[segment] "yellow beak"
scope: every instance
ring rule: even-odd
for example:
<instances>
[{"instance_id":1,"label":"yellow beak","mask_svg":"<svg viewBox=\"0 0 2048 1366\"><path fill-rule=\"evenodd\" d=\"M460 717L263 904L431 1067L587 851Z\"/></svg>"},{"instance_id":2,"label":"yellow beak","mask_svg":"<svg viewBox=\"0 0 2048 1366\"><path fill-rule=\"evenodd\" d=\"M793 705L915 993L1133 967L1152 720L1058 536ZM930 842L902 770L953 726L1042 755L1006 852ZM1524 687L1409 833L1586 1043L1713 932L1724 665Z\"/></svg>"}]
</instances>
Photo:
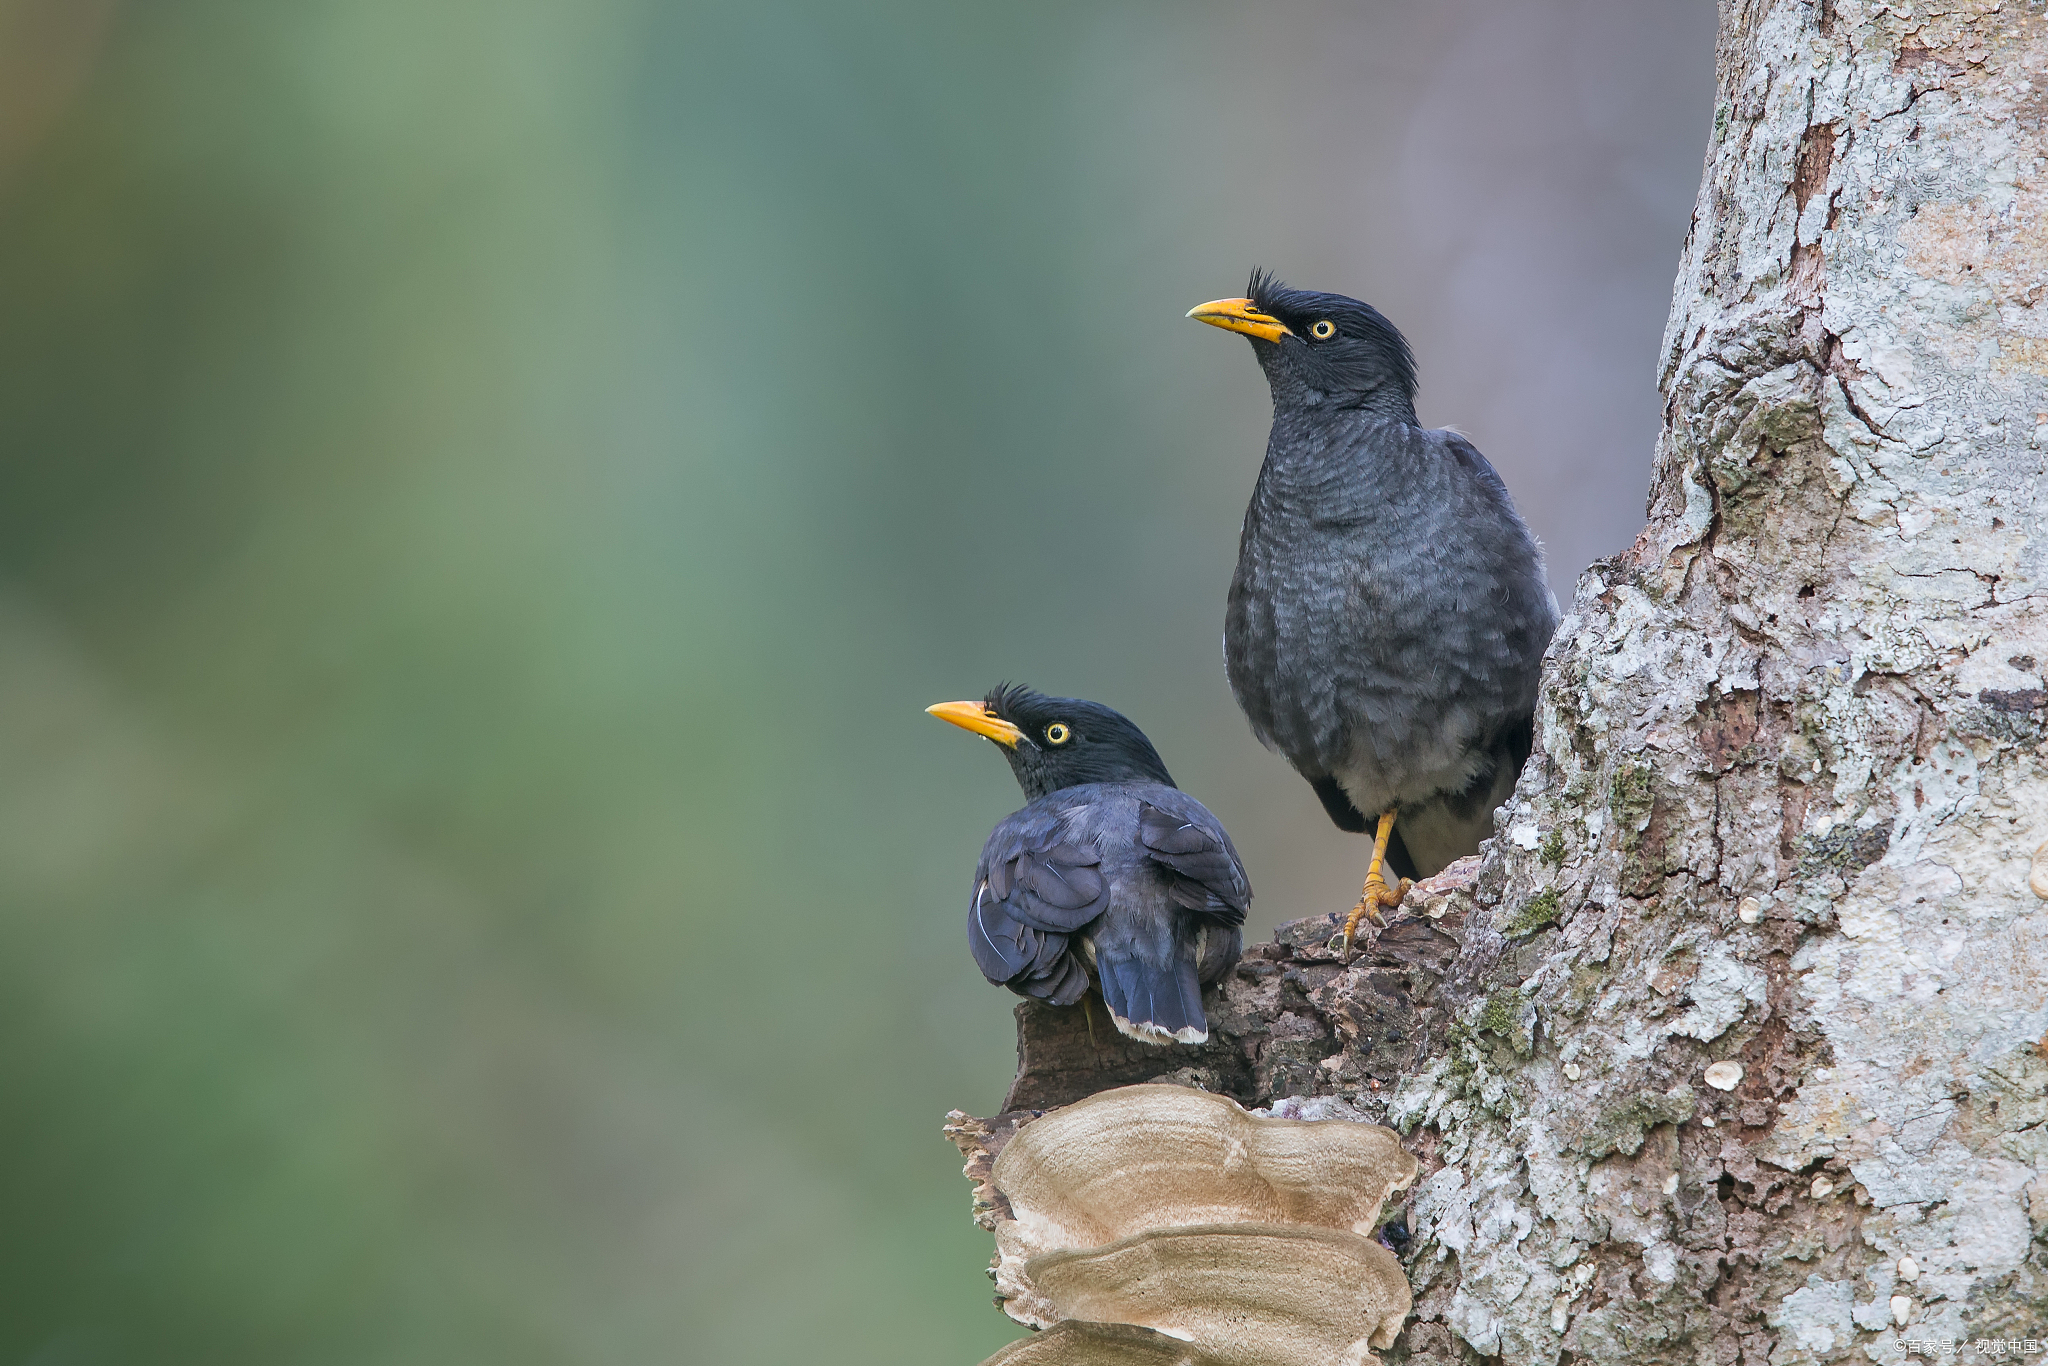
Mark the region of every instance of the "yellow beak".
<instances>
[{"instance_id":1,"label":"yellow beak","mask_svg":"<svg viewBox=\"0 0 2048 1366\"><path fill-rule=\"evenodd\" d=\"M1022 732L1018 727L989 713L983 703L976 701L955 701L932 705L926 709L928 713L952 724L987 737L1007 747L1014 748L1022 737Z\"/></svg>"},{"instance_id":2,"label":"yellow beak","mask_svg":"<svg viewBox=\"0 0 2048 1366\"><path fill-rule=\"evenodd\" d=\"M1271 342L1277 342L1283 337L1293 335L1287 327L1277 319L1259 311L1250 298L1231 298L1204 303L1189 311L1186 316L1214 326Z\"/></svg>"}]
</instances>

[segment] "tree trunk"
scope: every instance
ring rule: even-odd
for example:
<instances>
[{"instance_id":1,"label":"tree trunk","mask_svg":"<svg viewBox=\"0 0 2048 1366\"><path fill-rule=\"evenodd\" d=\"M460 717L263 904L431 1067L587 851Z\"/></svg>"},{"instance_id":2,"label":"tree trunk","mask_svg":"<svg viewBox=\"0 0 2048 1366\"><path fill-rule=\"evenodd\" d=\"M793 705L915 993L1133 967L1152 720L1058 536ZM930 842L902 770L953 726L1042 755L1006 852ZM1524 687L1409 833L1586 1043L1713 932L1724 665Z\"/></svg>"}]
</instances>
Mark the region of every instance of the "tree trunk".
<instances>
[{"instance_id":1,"label":"tree trunk","mask_svg":"<svg viewBox=\"0 0 2048 1366\"><path fill-rule=\"evenodd\" d=\"M2040 5L1724 0L1712 147L1669 323L1649 523L1631 550L1584 575L1545 672L1537 750L1482 862L1430 919L1419 896L1358 966L1335 965L1306 921L1254 951L1221 993L1211 1047L1157 1067L1244 1097L1339 1094L1405 1132L1426 1163L1409 1208L1416 1318L1388 1360L1736 1364L1905 1360L1909 1342L2041 1336L2048 1327L2048 846L2030 888L2030 860L2048 834L2048 598L2037 585L2048 408L2048 228L2043 225L2048 36ZM1028 1011L1016 1105L1055 1104L1077 1086L1080 1013Z\"/></svg>"},{"instance_id":2,"label":"tree trunk","mask_svg":"<svg viewBox=\"0 0 2048 1366\"><path fill-rule=\"evenodd\" d=\"M2048 43L2040 5L1733 0L1723 3L1712 149L1676 289L1661 377L1667 402L1646 528L1630 552L1584 575L1545 672L1540 750L1501 817L1458 968L1469 1003L1428 1072L1401 1085L1389 1117L1439 1132L1444 1168L1423 1183L1413 1206L1417 1297L1471 1352L1517 1362L1899 1361L1907 1340L2042 1336L2048 1325L2048 1011L2048 908L2029 886L2031 853L2048 834L2041 446L2048 438L2048 245L2043 175Z\"/></svg>"}]
</instances>

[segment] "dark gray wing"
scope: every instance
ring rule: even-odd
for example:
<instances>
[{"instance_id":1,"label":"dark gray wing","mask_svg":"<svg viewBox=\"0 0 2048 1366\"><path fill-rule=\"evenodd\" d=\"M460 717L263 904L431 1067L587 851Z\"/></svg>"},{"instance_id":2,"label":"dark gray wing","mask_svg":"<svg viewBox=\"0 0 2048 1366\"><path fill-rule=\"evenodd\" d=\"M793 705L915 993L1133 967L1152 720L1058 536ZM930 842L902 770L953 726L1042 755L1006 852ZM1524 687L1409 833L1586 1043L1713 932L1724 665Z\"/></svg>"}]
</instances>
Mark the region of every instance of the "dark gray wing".
<instances>
[{"instance_id":1,"label":"dark gray wing","mask_svg":"<svg viewBox=\"0 0 2048 1366\"><path fill-rule=\"evenodd\" d=\"M1071 1004L1085 992L1088 982L1085 969L1069 948L1069 935L1100 916L1110 900L1099 854L1091 845L1068 838L1063 822L1053 813L1026 808L999 823L986 845L977 871L969 918L969 948L987 980L1057 1004Z\"/></svg>"},{"instance_id":2,"label":"dark gray wing","mask_svg":"<svg viewBox=\"0 0 2048 1366\"><path fill-rule=\"evenodd\" d=\"M1100 914L1106 905L1106 881L1101 872L1099 852L1089 846L1064 840L1035 847L1028 843L988 862L985 874L990 894L1008 913L1041 930L1064 933L1075 931Z\"/></svg>"},{"instance_id":3,"label":"dark gray wing","mask_svg":"<svg viewBox=\"0 0 2048 1366\"><path fill-rule=\"evenodd\" d=\"M1139 838L1148 856L1168 873L1170 895L1177 904L1223 925L1236 926L1243 924L1252 894L1247 874L1226 832L1213 814L1192 798L1176 791L1140 803Z\"/></svg>"}]
</instances>

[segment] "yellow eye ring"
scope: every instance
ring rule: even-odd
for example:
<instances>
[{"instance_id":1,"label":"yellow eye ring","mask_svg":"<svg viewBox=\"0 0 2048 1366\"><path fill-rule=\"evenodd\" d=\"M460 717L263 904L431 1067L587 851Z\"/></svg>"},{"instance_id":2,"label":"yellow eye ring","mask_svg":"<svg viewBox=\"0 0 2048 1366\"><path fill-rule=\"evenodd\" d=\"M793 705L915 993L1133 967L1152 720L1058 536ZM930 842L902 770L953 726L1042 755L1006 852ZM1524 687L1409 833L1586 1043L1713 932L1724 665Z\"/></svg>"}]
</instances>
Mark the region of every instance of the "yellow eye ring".
<instances>
[{"instance_id":1,"label":"yellow eye ring","mask_svg":"<svg viewBox=\"0 0 2048 1366\"><path fill-rule=\"evenodd\" d=\"M1337 331L1336 325L1329 319L1316 321L1309 329L1310 335L1315 340L1327 340L1335 336Z\"/></svg>"},{"instance_id":2,"label":"yellow eye ring","mask_svg":"<svg viewBox=\"0 0 2048 1366\"><path fill-rule=\"evenodd\" d=\"M1045 729L1045 737L1050 744L1059 745L1066 743L1070 738L1071 734L1069 727L1062 723L1054 722Z\"/></svg>"}]
</instances>

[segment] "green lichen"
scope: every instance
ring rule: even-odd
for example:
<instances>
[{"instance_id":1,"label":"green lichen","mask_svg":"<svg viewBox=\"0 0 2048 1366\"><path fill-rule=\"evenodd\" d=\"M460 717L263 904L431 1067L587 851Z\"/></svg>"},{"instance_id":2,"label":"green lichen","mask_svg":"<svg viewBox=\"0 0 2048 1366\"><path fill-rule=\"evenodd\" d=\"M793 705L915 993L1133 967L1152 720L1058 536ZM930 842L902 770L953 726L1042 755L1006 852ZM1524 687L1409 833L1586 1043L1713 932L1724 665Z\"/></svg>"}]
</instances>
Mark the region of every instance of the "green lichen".
<instances>
[{"instance_id":1,"label":"green lichen","mask_svg":"<svg viewBox=\"0 0 2048 1366\"><path fill-rule=\"evenodd\" d=\"M1598 998L1607 981L1606 969L1598 964L1583 964L1574 967L1564 992L1564 1010L1571 1015L1582 1015Z\"/></svg>"},{"instance_id":2,"label":"green lichen","mask_svg":"<svg viewBox=\"0 0 2048 1366\"><path fill-rule=\"evenodd\" d=\"M1509 938L1521 938L1534 933L1555 922L1560 912L1560 893L1554 888L1546 888L1531 898L1508 921L1504 927L1504 934Z\"/></svg>"},{"instance_id":3,"label":"green lichen","mask_svg":"<svg viewBox=\"0 0 2048 1366\"><path fill-rule=\"evenodd\" d=\"M1488 999L1477 1021L1478 1028L1483 1032L1489 1032L1505 1036L1512 1032L1515 1017L1518 993L1510 988L1503 988L1494 992Z\"/></svg>"},{"instance_id":4,"label":"green lichen","mask_svg":"<svg viewBox=\"0 0 2048 1366\"><path fill-rule=\"evenodd\" d=\"M1615 774L1610 788L1610 805L1621 831L1624 846L1633 846L1639 839L1654 806L1654 770L1648 763L1629 765Z\"/></svg>"},{"instance_id":5,"label":"green lichen","mask_svg":"<svg viewBox=\"0 0 2048 1366\"><path fill-rule=\"evenodd\" d=\"M1655 820L1657 781L1655 769L1648 761L1637 761L1620 768L1611 779L1609 801L1615 820L1622 856L1620 887L1625 895L1644 898L1655 894L1665 871L1663 834Z\"/></svg>"},{"instance_id":6,"label":"green lichen","mask_svg":"<svg viewBox=\"0 0 2048 1366\"><path fill-rule=\"evenodd\" d=\"M1554 866L1561 866L1567 855L1566 843L1562 832L1554 830L1545 840L1539 851L1539 857L1542 862Z\"/></svg>"},{"instance_id":7,"label":"green lichen","mask_svg":"<svg viewBox=\"0 0 2048 1366\"><path fill-rule=\"evenodd\" d=\"M1484 1047L1470 1026L1460 1019L1454 1019L1447 1025L1444 1051L1445 1069L1445 1082L1453 1094L1468 1092L1477 1074L1479 1060Z\"/></svg>"},{"instance_id":8,"label":"green lichen","mask_svg":"<svg viewBox=\"0 0 2048 1366\"><path fill-rule=\"evenodd\" d=\"M1840 826L1821 836L1805 836L1802 841L1802 870L1810 873L1822 870L1832 870L1850 876L1885 854L1891 842L1892 825L1858 828Z\"/></svg>"},{"instance_id":9,"label":"green lichen","mask_svg":"<svg viewBox=\"0 0 2048 1366\"><path fill-rule=\"evenodd\" d=\"M1649 1130L1660 1124L1681 1124L1691 1120L1697 1100L1687 1087L1679 1085L1664 1093L1641 1091L1601 1110L1577 1146L1589 1158L1597 1160L1613 1152L1631 1156L1639 1151Z\"/></svg>"},{"instance_id":10,"label":"green lichen","mask_svg":"<svg viewBox=\"0 0 2048 1366\"><path fill-rule=\"evenodd\" d=\"M1474 1027L1482 1034L1492 1034L1504 1039L1517 1055L1526 1057L1533 1051L1534 1041L1535 1012L1525 996L1515 987L1502 987L1491 994L1478 1014Z\"/></svg>"}]
</instances>

